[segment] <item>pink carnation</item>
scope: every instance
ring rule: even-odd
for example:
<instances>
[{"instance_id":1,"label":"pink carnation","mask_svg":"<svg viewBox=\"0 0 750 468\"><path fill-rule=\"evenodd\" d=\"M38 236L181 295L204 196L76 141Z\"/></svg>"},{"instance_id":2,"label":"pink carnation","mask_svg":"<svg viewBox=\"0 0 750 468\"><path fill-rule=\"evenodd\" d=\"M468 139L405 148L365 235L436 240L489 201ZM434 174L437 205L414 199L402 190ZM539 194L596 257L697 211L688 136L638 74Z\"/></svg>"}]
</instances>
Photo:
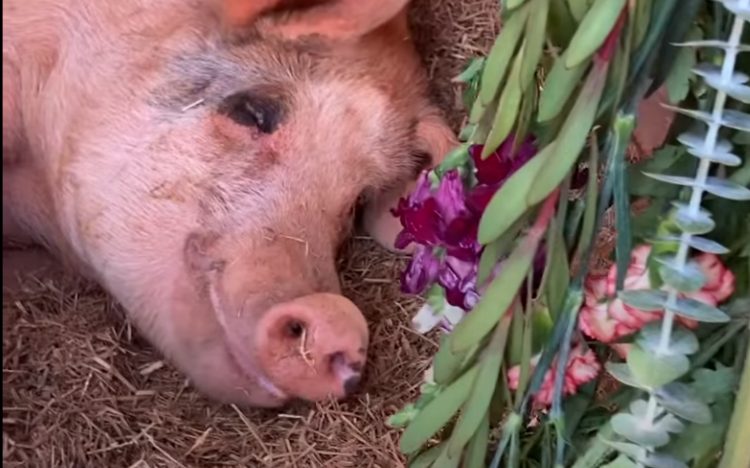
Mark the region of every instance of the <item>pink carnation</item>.
<instances>
[{"instance_id":1,"label":"pink carnation","mask_svg":"<svg viewBox=\"0 0 750 468\"><path fill-rule=\"evenodd\" d=\"M629 306L616 297L616 265L613 265L606 275L593 275L587 278L584 291L585 295L584 304L579 315L579 327L585 335L604 343L610 343L620 356L625 357L629 348L628 344L616 344L619 339L637 332L647 323L661 319L664 310L642 310ZM702 254L696 257L696 261L706 278L706 283L700 290L681 294L681 297L688 297L714 306L731 296L734 290L734 275L722 264L717 256L710 254ZM627 269L624 285L625 290L634 290L651 289L647 261L652 248L648 245L640 245L631 252L631 263ZM697 328L698 322L678 316L677 320L688 328Z\"/></svg>"},{"instance_id":2,"label":"pink carnation","mask_svg":"<svg viewBox=\"0 0 750 468\"><path fill-rule=\"evenodd\" d=\"M564 376L563 391L564 396L575 394L580 386L594 379L601 370L601 366L597 360L594 352L588 349L584 350L582 344L571 349ZM557 359L556 357L545 375L541 387L534 396L534 402L536 407L546 407L551 405L554 391L554 384ZM520 365L510 368L507 374L508 385L511 390L516 390L519 384L520 374ZM530 373L536 367L541 355L536 355L530 362Z\"/></svg>"}]
</instances>

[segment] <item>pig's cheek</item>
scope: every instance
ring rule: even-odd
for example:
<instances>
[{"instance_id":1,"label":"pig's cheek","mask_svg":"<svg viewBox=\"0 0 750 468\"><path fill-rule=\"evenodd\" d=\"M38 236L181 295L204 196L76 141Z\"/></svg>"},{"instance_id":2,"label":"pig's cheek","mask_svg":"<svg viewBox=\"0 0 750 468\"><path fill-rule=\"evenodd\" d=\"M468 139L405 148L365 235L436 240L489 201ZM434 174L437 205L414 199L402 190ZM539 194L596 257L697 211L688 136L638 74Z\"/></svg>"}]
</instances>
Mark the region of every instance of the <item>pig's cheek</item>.
<instances>
[{"instance_id":1,"label":"pig's cheek","mask_svg":"<svg viewBox=\"0 0 750 468\"><path fill-rule=\"evenodd\" d=\"M403 196L408 196L409 191L414 187L412 182L405 190L394 191L382 195L376 199L371 201L365 208L363 216L363 226L366 232L378 243L390 251L407 254L411 253L414 247L411 244L404 249L397 249L395 246L395 241L398 235L403 228L399 219L391 213L391 209L396 207L399 199Z\"/></svg>"}]
</instances>

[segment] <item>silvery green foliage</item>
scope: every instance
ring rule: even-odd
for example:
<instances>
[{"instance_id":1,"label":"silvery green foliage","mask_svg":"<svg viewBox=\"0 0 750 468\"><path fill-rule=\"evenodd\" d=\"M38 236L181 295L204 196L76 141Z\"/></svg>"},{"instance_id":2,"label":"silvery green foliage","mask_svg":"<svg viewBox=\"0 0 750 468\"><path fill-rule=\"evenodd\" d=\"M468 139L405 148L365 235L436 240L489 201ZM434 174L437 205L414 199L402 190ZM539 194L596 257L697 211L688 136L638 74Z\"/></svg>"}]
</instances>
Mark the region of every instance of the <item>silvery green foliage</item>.
<instances>
[{"instance_id":1,"label":"silvery green foliage","mask_svg":"<svg viewBox=\"0 0 750 468\"><path fill-rule=\"evenodd\" d=\"M678 236L658 239L654 242L676 242L678 246L675 256L656 258L659 274L664 284L662 290L622 291L619 296L625 303L643 310L665 310L663 321L643 327L629 351L626 364L609 363L606 368L619 382L643 390L648 399L634 401L629 408L614 416L611 421L612 428L624 441L606 441L621 454L614 466L686 467L685 462L659 451L677 434L683 432L689 423L706 424L712 420L711 409L692 386L677 381L690 371L690 356L699 350L698 340L690 330L675 326L676 315L700 322L727 322L730 317L717 307L692 299L681 298L681 293L699 289L706 282L702 272L689 259L690 249L715 254L727 253L728 248L701 236L713 230L715 226L711 213L700 206L704 194L735 200L750 200L750 189L722 178L708 176L712 164L736 166L742 163L729 141L719 137L720 128L724 127L750 132L750 114L725 108L728 98L745 103L750 102L750 76L734 69L737 54L749 48L740 42L745 22L750 21L750 0L717 0L735 17L728 41L712 40L687 42L677 45L684 47L711 47L724 51L723 65L699 64L691 71L716 91L713 109L705 111L674 107L673 111L695 119L702 130L683 133L677 139L699 163L694 177L647 173L649 177L663 182L691 188L692 193L688 203L675 203L671 221L683 232Z\"/></svg>"}]
</instances>

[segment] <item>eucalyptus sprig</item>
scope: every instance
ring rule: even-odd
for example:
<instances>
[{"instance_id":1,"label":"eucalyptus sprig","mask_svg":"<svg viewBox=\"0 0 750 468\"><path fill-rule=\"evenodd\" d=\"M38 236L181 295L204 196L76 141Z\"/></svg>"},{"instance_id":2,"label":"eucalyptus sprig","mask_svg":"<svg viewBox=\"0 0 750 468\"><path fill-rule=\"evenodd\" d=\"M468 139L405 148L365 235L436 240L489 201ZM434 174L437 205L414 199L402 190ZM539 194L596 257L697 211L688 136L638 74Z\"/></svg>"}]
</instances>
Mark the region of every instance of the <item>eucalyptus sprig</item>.
<instances>
[{"instance_id":1,"label":"eucalyptus sprig","mask_svg":"<svg viewBox=\"0 0 750 468\"><path fill-rule=\"evenodd\" d=\"M727 127L750 132L750 115L725 106L729 97L747 103L750 99L750 89L746 84L748 76L735 70L736 59L740 49L743 28L750 12L750 0L717 0L735 15L728 41L714 40L679 44L683 47L714 47L725 51L721 67L706 63L697 64L692 70L716 91L711 112L677 107L671 109L703 124L707 130L681 133L678 139L699 162L696 173L691 177L650 172L645 175L659 181L691 188L689 203L675 202L671 221L679 231L678 235L655 239L664 253L665 245L671 245L673 254L663 254L657 257L659 278L665 286L658 290L620 291L619 296L625 303L643 310L665 310L663 321L658 325L645 327L639 334L627 357L627 364L611 364L610 373L623 383L647 392L647 400L634 400L629 410L616 414L611 421L613 431L628 441L613 443L615 448L641 466L660 467L687 466L684 462L659 450L669 444L674 435L684 431L687 423L708 424L711 420L711 409L685 384L677 381L691 369L689 357L699 350L699 341L689 329L675 326L675 317L680 316L701 322L716 323L728 322L731 318L724 311L696 299L682 298L682 294L700 289L706 280L699 267L689 260L690 249L711 253L728 253L730 249L702 236L712 231L715 226L711 213L700 206L704 193L731 200L750 201L750 189L726 179L710 175L711 163L737 167L743 160L732 152L732 143L719 137L721 128Z\"/></svg>"},{"instance_id":2,"label":"eucalyptus sprig","mask_svg":"<svg viewBox=\"0 0 750 468\"><path fill-rule=\"evenodd\" d=\"M669 434L692 430L683 421L706 422L714 408L692 398L691 388L706 386L707 375L694 373L691 385L675 381L692 369L688 356L708 361L739 331L730 324L704 340L673 324L675 314L717 323L729 320L722 310L680 297L679 291L700 287L700 280L681 245L715 252L721 244L703 237L694 225L710 217L700 209L701 193L744 195L741 187L708 175L708 166L694 178L648 174L654 178L691 187L699 205L677 205L671 217L661 224L683 228L679 235L654 240L654 251L677 253L673 258L659 257L657 276L667 289L642 292L625 291L623 283L631 248L629 173L624 155L634 133L636 109L646 95L668 81L681 81L673 66L685 63L673 45L734 47L717 42L686 41L702 1L698 0L506 0L502 2L502 30L487 57L473 60L459 78L467 84L465 102L471 110L459 144L429 176L433 187L439 187L446 176L457 171L468 186L476 183L472 175L480 161L472 160L469 150L480 146L480 159L489 158L510 138L516 151L531 134L540 149L502 184L489 201L478 223L477 241L481 247L477 281L481 293L477 303L443 336L418 400L391 418L391 425L405 428L399 445L413 467L481 467L491 454L490 467L526 465L532 457L536 466L565 466L576 459L568 449L580 436L576 429L595 420L604 427L583 459L586 467L589 460L603 461L615 449L623 453L611 466L656 465L678 460L655 450L674 439ZM614 376L629 386L611 397L631 409L608 420L591 408L594 384L563 400L565 369L571 350L595 239L607 209L615 202L617 291L630 305L667 309L663 326L645 326L632 346L627 363L608 366ZM533 429L528 426L533 399L551 370L555 374L551 410ZM722 143L707 146L691 132L680 139L702 163L730 153ZM738 83L706 78L706 82L728 95L746 96L747 88ZM581 165L589 167L587 186L580 199L571 197L574 174ZM441 313L446 292L437 284L429 290L428 313ZM513 392L505 376L511 365L520 367L518 385ZM541 250L546 258L541 278L535 278L533 264ZM710 122L712 114L673 108L677 112ZM649 367L647 351L659 357L658 373ZM745 0L724 0L742 14ZM720 114L746 123L737 110ZM697 68L699 74L716 77L708 68ZM599 183L599 166L605 175ZM642 390L649 398L640 400Z\"/></svg>"}]
</instances>

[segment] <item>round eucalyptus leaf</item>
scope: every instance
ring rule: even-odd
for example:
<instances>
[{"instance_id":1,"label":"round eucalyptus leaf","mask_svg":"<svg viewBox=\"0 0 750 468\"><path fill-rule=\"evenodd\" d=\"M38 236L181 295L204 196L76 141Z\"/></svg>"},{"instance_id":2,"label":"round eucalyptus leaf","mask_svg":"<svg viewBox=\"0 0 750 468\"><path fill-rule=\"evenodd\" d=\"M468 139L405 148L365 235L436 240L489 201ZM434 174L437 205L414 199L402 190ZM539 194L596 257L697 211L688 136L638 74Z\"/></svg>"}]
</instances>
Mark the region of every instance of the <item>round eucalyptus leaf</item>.
<instances>
[{"instance_id":1,"label":"round eucalyptus leaf","mask_svg":"<svg viewBox=\"0 0 750 468\"><path fill-rule=\"evenodd\" d=\"M701 269L696 262L691 261L680 267L676 263L675 258L657 258L656 260L659 265L659 272L664 283L681 292L691 292L700 290L706 284L706 279Z\"/></svg>"},{"instance_id":2,"label":"round eucalyptus leaf","mask_svg":"<svg viewBox=\"0 0 750 468\"><path fill-rule=\"evenodd\" d=\"M705 234L711 231L715 228L715 224L710 213L704 209L700 209L697 213L693 213L687 205L676 202L672 204L678 208L674 214L674 221L678 228L687 233L695 235Z\"/></svg>"},{"instance_id":3,"label":"round eucalyptus leaf","mask_svg":"<svg viewBox=\"0 0 750 468\"><path fill-rule=\"evenodd\" d=\"M689 359L683 355L665 355L646 351L637 344L635 344L628 353L627 360L628 367L638 383L642 386L654 389L658 388L677 379L686 373L690 367Z\"/></svg>"},{"instance_id":4,"label":"round eucalyptus leaf","mask_svg":"<svg viewBox=\"0 0 750 468\"><path fill-rule=\"evenodd\" d=\"M699 343L697 337L689 330L675 325L670 336L669 346L665 354L672 355L691 355L698 351L699 347ZM652 353L656 353L659 348L659 344L661 339L661 322L651 322L643 327L636 337L636 342L645 350Z\"/></svg>"},{"instance_id":5,"label":"round eucalyptus leaf","mask_svg":"<svg viewBox=\"0 0 750 468\"><path fill-rule=\"evenodd\" d=\"M727 322L731 319L726 313L715 307L697 300L689 298L677 298L674 304L670 304L669 309L676 314L686 318L692 319L700 322L713 323L723 323Z\"/></svg>"},{"instance_id":6,"label":"round eucalyptus leaf","mask_svg":"<svg viewBox=\"0 0 750 468\"><path fill-rule=\"evenodd\" d=\"M729 200L742 201L750 200L750 189L732 181L715 177L708 177L703 189L712 194ZM750 115L747 116L750 120Z\"/></svg>"},{"instance_id":7,"label":"round eucalyptus leaf","mask_svg":"<svg viewBox=\"0 0 750 468\"><path fill-rule=\"evenodd\" d=\"M601 466L601 468L637 468L638 465L625 455L621 453L616 459L609 463Z\"/></svg>"},{"instance_id":8,"label":"round eucalyptus leaf","mask_svg":"<svg viewBox=\"0 0 750 468\"><path fill-rule=\"evenodd\" d=\"M662 182L688 187L692 187L696 185L696 181L693 177L681 176L648 172L643 171L643 174L648 177Z\"/></svg>"},{"instance_id":9,"label":"round eucalyptus leaf","mask_svg":"<svg viewBox=\"0 0 750 468\"><path fill-rule=\"evenodd\" d=\"M747 3L740 0L716 0L724 4L725 7L737 16L742 18L746 21L750 21L750 8Z\"/></svg>"},{"instance_id":10,"label":"round eucalyptus leaf","mask_svg":"<svg viewBox=\"0 0 750 468\"><path fill-rule=\"evenodd\" d=\"M658 290L623 290L618 293L618 298L620 299L626 304L632 307L645 311L651 311L662 310L667 300L668 295L667 292Z\"/></svg>"},{"instance_id":11,"label":"round eucalyptus leaf","mask_svg":"<svg viewBox=\"0 0 750 468\"><path fill-rule=\"evenodd\" d=\"M704 145L707 138L707 131L704 127L700 129L696 129L682 133L677 138L680 143L689 148L698 149L703 148ZM727 153L731 152L733 146L731 142L724 138L718 138L715 144L714 151L722 153Z\"/></svg>"},{"instance_id":12,"label":"round eucalyptus leaf","mask_svg":"<svg viewBox=\"0 0 750 468\"><path fill-rule=\"evenodd\" d=\"M629 406L630 411L634 416L639 417L645 417L648 411L648 402L643 399L637 399L632 402Z\"/></svg>"},{"instance_id":13,"label":"round eucalyptus leaf","mask_svg":"<svg viewBox=\"0 0 750 468\"><path fill-rule=\"evenodd\" d=\"M619 452L628 456L636 460L639 460L645 457L647 453L645 449L638 445L627 442L624 442L609 440L603 437L599 436L601 442L610 447L611 447Z\"/></svg>"},{"instance_id":14,"label":"round eucalyptus leaf","mask_svg":"<svg viewBox=\"0 0 750 468\"><path fill-rule=\"evenodd\" d=\"M654 426L658 427L663 430L669 433L674 433L676 434L681 432L685 429L685 425L675 416L667 412L664 416L654 423Z\"/></svg>"},{"instance_id":15,"label":"round eucalyptus leaf","mask_svg":"<svg viewBox=\"0 0 750 468\"><path fill-rule=\"evenodd\" d=\"M714 82L722 82L722 67L712 63L704 62L693 67L692 71L696 74L703 77L712 88ZM748 75L738 70L731 72L731 73L727 82L741 84L746 83L750 78Z\"/></svg>"},{"instance_id":16,"label":"round eucalyptus leaf","mask_svg":"<svg viewBox=\"0 0 750 468\"><path fill-rule=\"evenodd\" d=\"M703 402L698 394L689 386L683 383L678 382L674 382L664 386L656 391L655 395L659 404L672 413L686 420L699 424L709 424L712 420L712 416L709 406Z\"/></svg>"},{"instance_id":17,"label":"round eucalyptus leaf","mask_svg":"<svg viewBox=\"0 0 750 468\"><path fill-rule=\"evenodd\" d=\"M662 453L650 453L638 460L642 465L651 468L688 468L688 465L675 457Z\"/></svg>"},{"instance_id":18,"label":"round eucalyptus leaf","mask_svg":"<svg viewBox=\"0 0 750 468\"><path fill-rule=\"evenodd\" d=\"M614 363L610 361L605 364L606 370L617 380L622 383L631 387L645 389L636 379L630 370L627 364L623 363Z\"/></svg>"},{"instance_id":19,"label":"round eucalyptus leaf","mask_svg":"<svg viewBox=\"0 0 750 468\"><path fill-rule=\"evenodd\" d=\"M611 422L612 429L618 434L632 442L641 446L656 447L660 447L669 443L670 439L669 433L662 428L651 424L644 418L637 417L628 413L619 413L612 417Z\"/></svg>"},{"instance_id":20,"label":"round eucalyptus leaf","mask_svg":"<svg viewBox=\"0 0 750 468\"><path fill-rule=\"evenodd\" d=\"M706 159L714 163L717 163L732 167L739 166L742 162L742 158L735 154L730 152L708 151L702 148L696 148L688 147L686 152L695 157L701 159ZM748 87L743 85L746 89Z\"/></svg>"},{"instance_id":21,"label":"round eucalyptus leaf","mask_svg":"<svg viewBox=\"0 0 750 468\"><path fill-rule=\"evenodd\" d=\"M746 132L750 132L750 114L732 109L724 109L722 117L722 125L738 130Z\"/></svg>"},{"instance_id":22,"label":"round eucalyptus leaf","mask_svg":"<svg viewBox=\"0 0 750 468\"><path fill-rule=\"evenodd\" d=\"M698 236L691 236L688 245L694 249L702 252L720 255L728 253L730 250L724 246L717 242L707 238ZM682 241L681 237L677 236L663 236L649 241L654 244L659 243L677 243Z\"/></svg>"},{"instance_id":23,"label":"round eucalyptus leaf","mask_svg":"<svg viewBox=\"0 0 750 468\"><path fill-rule=\"evenodd\" d=\"M682 42L673 44L674 46L679 47L714 48L725 49L735 48L732 44L730 44L725 41L713 39L708 39L706 40L695 40ZM745 52L750 51L750 45L740 44L737 48L739 52ZM735 4L738 2L734 2Z\"/></svg>"}]
</instances>

